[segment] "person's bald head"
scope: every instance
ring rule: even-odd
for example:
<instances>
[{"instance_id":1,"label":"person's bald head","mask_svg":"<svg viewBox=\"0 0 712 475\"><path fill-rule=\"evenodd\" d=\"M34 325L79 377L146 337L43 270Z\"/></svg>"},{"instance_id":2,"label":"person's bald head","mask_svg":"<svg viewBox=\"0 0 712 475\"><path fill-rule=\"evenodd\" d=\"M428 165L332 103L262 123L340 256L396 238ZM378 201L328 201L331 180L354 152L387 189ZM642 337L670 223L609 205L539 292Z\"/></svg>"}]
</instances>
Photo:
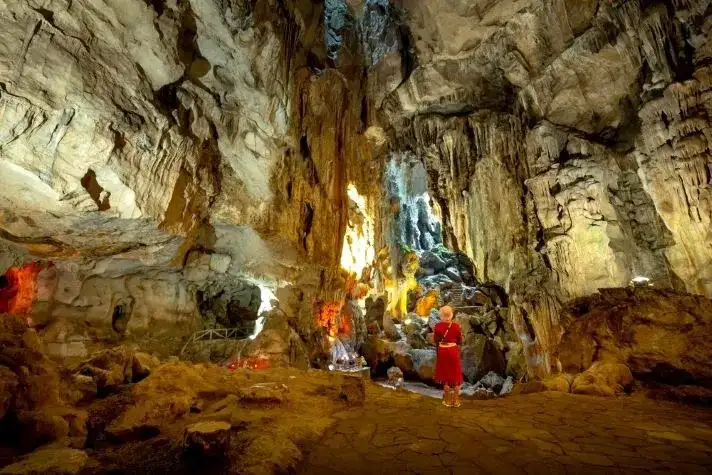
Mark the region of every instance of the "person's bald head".
<instances>
[{"instance_id":1,"label":"person's bald head","mask_svg":"<svg viewBox=\"0 0 712 475\"><path fill-rule=\"evenodd\" d=\"M439 312L440 320L446 322L450 322L453 318L453 310L451 306L447 305L441 307Z\"/></svg>"}]
</instances>

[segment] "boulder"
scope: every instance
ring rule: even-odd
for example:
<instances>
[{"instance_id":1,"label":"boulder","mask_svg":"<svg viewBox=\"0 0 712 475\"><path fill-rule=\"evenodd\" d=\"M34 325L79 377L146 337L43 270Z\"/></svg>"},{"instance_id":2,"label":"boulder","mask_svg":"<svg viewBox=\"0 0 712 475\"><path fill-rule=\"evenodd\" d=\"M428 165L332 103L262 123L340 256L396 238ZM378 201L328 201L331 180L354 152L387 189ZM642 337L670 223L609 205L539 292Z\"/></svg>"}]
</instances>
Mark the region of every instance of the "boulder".
<instances>
[{"instance_id":1,"label":"boulder","mask_svg":"<svg viewBox=\"0 0 712 475\"><path fill-rule=\"evenodd\" d=\"M395 349L392 360L395 365L402 370L405 375L410 378L418 377L415 371L415 368L413 358L410 352L410 348L405 344L400 344L403 342L399 342L395 345Z\"/></svg>"},{"instance_id":2,"label":"boulder","mask_svg":"<svg viewBox=\"0 0 712 475\"><path fill-rule=\"evenodd\" d=\"M409 346L414 349L423 349L427 348L430 344L428 337L428 332L424 332L420 330L416 330L418 331L413 331L407 334L407 341Z\"/></svg>"},{"instance_id":3,"label":"boulder","mask_svg":"<svg viewBox=\"0 0 712 475\"><path fill-rule=\"evenodd\" d=\"M113 440L122 441L143 440L153 437L190 413L192 408L200 406L199 400L217 399L228 391L224 388L231 384L230 377L232 373L218 366L206 365L190 365L182 363L161 365L153 371L150 377L130 387L131 399L122 412L112 419L106 428L106 432Z\"/></svg>"},{"instance_id":4,"label":"boulder","mask_svg":"<svg viewBox=\"0 0 712 475\"><path fill-rule=\"evenodd\" d=\"M632 387L633 377L629 368L625 365L612 363L594 363L594 365L585 372L580 374L575 377L571 386L571 392L575 394L582 394L602 396L612 396L630 391Z\"/></svg>"},{"instance_id":5,"label":"boulder","mask_svg":"<svg viewBox=\"0 0 712 475\"><path fill-rule=\"evenodd\" d=\"M444 270L447 266L447 261L443 259L434 251L429 250L422 253L420 257L420 267L431 269L435 272L440 272Z\"/></svg>"},{"instance_id":6,"label":"boulder","mask_svg":"<svg viewBox=\"0 0 712 475\"><path fill-rule=\"evenodd\" d=\"M413 314L408 316L407 323L402 328L402 329L406 335L406 339L410 347L414 349L423 349L429 346L428 335L431 332L427 322L417 315Z\"/></svg>"},{"instance_id":7,"label":"boulder","mask_svg":"<svg viewBox=\"0 0 712 475\"><path fill-rule=\"evenodd\" d=\"M471 316L470 321L473 326L481 327L482 332L485 332L494 325L495 329L497 324L499 317L497 310L488 310L483 313L477 313Z\"/></svg>"},{"instance_id":8,"label":"boulder","mask_svg":"<svg viewBox=\"0 0 712 475\"><path fill-rule=\"evenodd\" d=\"M461 394L464 398L476 400L486 400L493 399L497 397L497 393L496 393L490 389L484 388L476 388L472 385L463 385L461 388Z\"/></svg>"},{"instance_id":9,"label":"boulder","mask_svg":"<svg viewBox=\"0 0 712 475\"><path fill-rule=\"evenodd\" d=\"M80 448L84 446L87 434L86 425L88 416L87 412L62 406L47 406L40 409L29 411L20 411L16 414L17 422L17 440L20 447L27 451L32 450L42 445L56 442L60 444Z\"/></svg>"},{"instance_id":10,"label":"boulder","mask_svg":"<svg viewBox=\"0 0 712 475\"><path fill-rule=\"evenodd\" d=\"M201 422L188 426L185 431L184 444L185 450L191 453L209 457L220 457L225 456L229 448L231 432L231 424L219 421L210 421L206 422Z\"/></svg>"},{"instance_id":11,"label":"boulder","mask_svg":"<svg viewBox=\"0 0 712 475\"><path fill-rule=\"evenodd\" d=\"M89 457L84 451L67 448L50 448L42 450L38 450L24 457L21 461L6 467L0 471L1 475L76 475L82 472L89 464Z\"/></svg>"},{"instance_id":12,"label":"boulder","mask_svg":"<svg viewBox=\"0 0 712 475\"><path fill-rule=\"evenodd\" d=\"M0 315L0 360L3 366L15 374L18 381L17 391L14 401L14 410L33 410L46 405L62 405L60 376L57 366L43 352L42 342L36 332L28 327L22 319L8 315ZM13 379L6 371L9 380ZM10 381L8 389L14 384Z\"/></svg>"},{"instance_id":13,"label":"boulder","mask_svg":"<svg viewBox=\"0 0 712 475\"><path fill-rule=\"evenodd\" d=\"M118 391L121 386L133 382L134 356L134 352L128 348L120 346L115 348L100 351L94 354L87 360L79 364L76 373L85 376L91 377L96 383L98 394L104 395Z\"/></svg>"},{"instance_id":14,"label":"boulder","mask_svg":"<svg viewBox=\"0 0 712 475\"><path fill-rule=\"evenodd\" d=\"M484 335L472 332L469 332L464 338L463 344L461 348L461 356L464 378L470 382L476 382L483 376L492 371L499 374L504 374L506 370L507 364L504 354L496 348L496 345Z\"/></svg>"},{"instance_id":15,"label":"boulder","mask_svg":"<svg viewBox=\"0 0 712 475\"><path fill-rule=\"evenodd\" d=\"M243 357L252 357L266 358L271 367L284 367L291 366L303 369L310 367L309 360L309 350L300 336L290 325L288 316L281 309L276 309L266 314L264 327L256 339L252 340L242 352Z\"/></svg>"},{"instance_id":16,"label":"boulder","mask_svg":"<svg viewBox=\"0 0 712 475\"><path fill-rule=\"evenodd\" d=\"M573 301L563 313L564 331L556 352L564 372L579 373L587 370L596 362L625 364L637 379L668 385L700 385L712 388L712 340L708 337L712 332L712 300L700 296L667 290L648 288L602 289L599 294Z\"/></svg>"},{"instance_id":17,"label":"boulder","mask_svg":"<svg viewBox=\"0 0 712 475\"><path fill-rule=\"evenodd\" d=\"M287 398L288 388L282 384L258 384L239 390L239 400L243 403L258 405L277 405L282 403Z\"/></svg>"},{"instance_id":18,"label":"boulder","mask_svg":"<svg viewBox=\"0 0 712 475\"><path fill-rule=\"evenodd\" d=\"M483 306L494 305L491 299L484 291L474 288L468 288L463 291L463 299L467 305L472 306Z\"/></svg>"},{"instance_id":19,"label":"boulder","mask_svg":"<svg viewBox=\"0 0 712 475\"><path fill-rule=\"evenodd\" d=\"M552 391L568 393L571 391L571 386L573 382L574 378L571 374L559 374L557 375L553 375L543 380L543 384L544 384L547 390Z\"/></svg>"},{"instance_id":20,"label":"boulder","mask_svg":"<svg viewBox=\"0 0 712 475\"><path fill-rule=\"evenodd\" d=\"M434 382L436 362L437 358L436 351L433 349L413 349L409 352L412 358L413 364L413 370L419 380L423 382L430 383Z\"/></svg>"},{"instance_id":21,"label":"boulder","mask_svg":"<svg viewBox=\"0 0 712 475\"><path fill-rule=\"evenodd\" d=\"M514 382L512 376L508 376L504 382L500 391L499 394L501 396L508 394L512 392L514 386Z\"/></svg>"},{"instance_id":22,"label":"boulder","mask_svg":"<svg viewBox=\"0 0 712 475\"><path fill-rule=\"evenodd\" d=\"M403 373L401 369L395 366L393 366L387 370L388 384L396 387L400 387L403 383L404 377Z\"/></svg>"},{"instance_id":23,"label":"boulder","mask_svg":"<svg viewBox=\"0 0 712 475\"><path fill-rule=\"evenodd\" d=\"M212 254L210 257L210 269L221 274L225 274L228 270L230 266L232 259L230 255L220 254Z\"/></svg>"},{"instance_id":24,"label":"boulder","mask_svg":"<svg viewBox=\"0 0 712 475\"><path fill-rule=\"evenodd\" d=\"M363 406L366 397L365 382L364 378L348 375L339 375L340 377L338 384L339 389L338 398L350 406Z\"/></svg>"},{"instance_id":25,"label":"boulder","mask_svg":"<svg viewBox=\"0 0 712 475\"><path fill-rule=\"evenodd\" d=\"M538 380L528 382L515 385L510 395L517 395L532 394L542 392L544 392L548 390L546 386L543 382Z\"/></svg>"},{"instance_id":26,"label":"boulder","mask_svg":"<svg viewBox=\"0 0 712 475\"><path fill-rule=\"evenodd\" d=\"M383 297L378 297L374 300L372 297L368 297L365 303L366 307L366 311L365 318L367 324L374 322L379 324L382 322L385 311L386 306L385 301Z\"/></svg>"},{"instance_id":27,"label":"boulder","mask_svg":"<svg viewBox=\"0 0 712 475\"><path fill-rule=\"evenodd\" d=\"M503 377L494 372L489 372L474 385L475 389L483 388L493 390L496 394L500 393L503 387L505 380Z\"/></svg>"},{"instance_id":28,"label":"boulder","mask_svg":"<svg viewBox=\"0 0 712 475\"><path fill-rule=\"evenodd\" d=\"M461 283L462 279L457 268L453 267L449 267L442 271L443 274L449 278L452 282Z\"/></svg>"},{"instance_id":29,"label":"boulder","mask_svg":"<svg viewBox=\"0 0 712 475\"><path fill-rule=\"evenodd\" d=\"M161 364L159 359L146 353L136 352L134 355L132 365L132 381L136 382L141 380L150 375L152 370Z\"/></svg>"}]
</instances>

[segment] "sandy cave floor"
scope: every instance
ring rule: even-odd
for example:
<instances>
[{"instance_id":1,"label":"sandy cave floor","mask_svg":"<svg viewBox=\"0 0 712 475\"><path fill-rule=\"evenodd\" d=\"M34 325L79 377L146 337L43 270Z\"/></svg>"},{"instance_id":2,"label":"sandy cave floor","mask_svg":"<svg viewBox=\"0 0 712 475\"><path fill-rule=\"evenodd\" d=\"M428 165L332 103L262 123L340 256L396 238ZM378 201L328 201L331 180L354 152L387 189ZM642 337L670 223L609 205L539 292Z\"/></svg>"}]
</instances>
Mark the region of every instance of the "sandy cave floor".
<instances>
[{"instance_id":1,"label":"sandy cave floor","mask_svg":"<svg viewBox=\"0 0 712 475\"><path fill-rule=\"evenodd\" d=\"M375 474L384 473L461 474L484 473L508 474L565 473L569 474L650 473L712 473L712 409L658 402L635 396L609 399L552 392L509 397L487 401L465 401L460 409L446 408L436 399L403 391L395 391L368 385L366 403L362 408L350 409L335 415L340 421L310 452L301 469L302 474Z\"/></svg>"}]
</instances>

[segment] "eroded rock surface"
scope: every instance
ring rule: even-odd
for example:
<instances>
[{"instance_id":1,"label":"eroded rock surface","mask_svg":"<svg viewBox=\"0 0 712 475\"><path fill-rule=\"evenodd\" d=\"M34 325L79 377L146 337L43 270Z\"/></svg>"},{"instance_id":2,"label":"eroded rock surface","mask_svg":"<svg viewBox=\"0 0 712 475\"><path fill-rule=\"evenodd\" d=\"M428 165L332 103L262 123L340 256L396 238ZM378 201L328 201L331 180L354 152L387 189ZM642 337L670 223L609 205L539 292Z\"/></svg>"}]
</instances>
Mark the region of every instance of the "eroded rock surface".
<instances>
[{"instance_id":1,"label":"eroded rock surface","mask_svg":"<svg viewBox=\"0 0 712 475\"><path fill-rule=\"evenodd\" d=\"M674 385L696 384L709 387L712 383L712 377L708 363L712 350L708 341L709 328L712 321L712 301L703 297L660 290L645 289L604 291L594 296L574 301L569 310L569 321L557 352L563 371L576 373L585 371L597 364L622 364L628 366L636 378Z\"/></svg>"}]
</instances>

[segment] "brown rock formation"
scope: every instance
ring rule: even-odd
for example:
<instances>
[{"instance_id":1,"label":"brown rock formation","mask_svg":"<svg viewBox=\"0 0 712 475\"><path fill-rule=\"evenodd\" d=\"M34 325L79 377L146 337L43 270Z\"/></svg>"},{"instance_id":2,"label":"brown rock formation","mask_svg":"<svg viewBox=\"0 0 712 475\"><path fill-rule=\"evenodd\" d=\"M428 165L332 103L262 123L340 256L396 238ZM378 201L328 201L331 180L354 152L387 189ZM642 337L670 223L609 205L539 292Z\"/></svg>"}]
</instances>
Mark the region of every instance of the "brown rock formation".
<instances>
[{"instance_id":1,"label":"brown rock formation","mask_svg":"<svg viewBox=\"0 0 712 475\"><path fill-rule=\"evenodd\" d=\"M570 321L566 326L557 353L563 371L577 373L588 370L592 365L619 364L627 365L635 378L673 385L697 384L709 387L712 383L712 373L709 364L712 352L709 342L709 334L712 321L712 301L703 297L676 293L672 291L643 289L602 290L600 294L574 301L568 310L567 317Z\"/></svg>"}]
</instances>

